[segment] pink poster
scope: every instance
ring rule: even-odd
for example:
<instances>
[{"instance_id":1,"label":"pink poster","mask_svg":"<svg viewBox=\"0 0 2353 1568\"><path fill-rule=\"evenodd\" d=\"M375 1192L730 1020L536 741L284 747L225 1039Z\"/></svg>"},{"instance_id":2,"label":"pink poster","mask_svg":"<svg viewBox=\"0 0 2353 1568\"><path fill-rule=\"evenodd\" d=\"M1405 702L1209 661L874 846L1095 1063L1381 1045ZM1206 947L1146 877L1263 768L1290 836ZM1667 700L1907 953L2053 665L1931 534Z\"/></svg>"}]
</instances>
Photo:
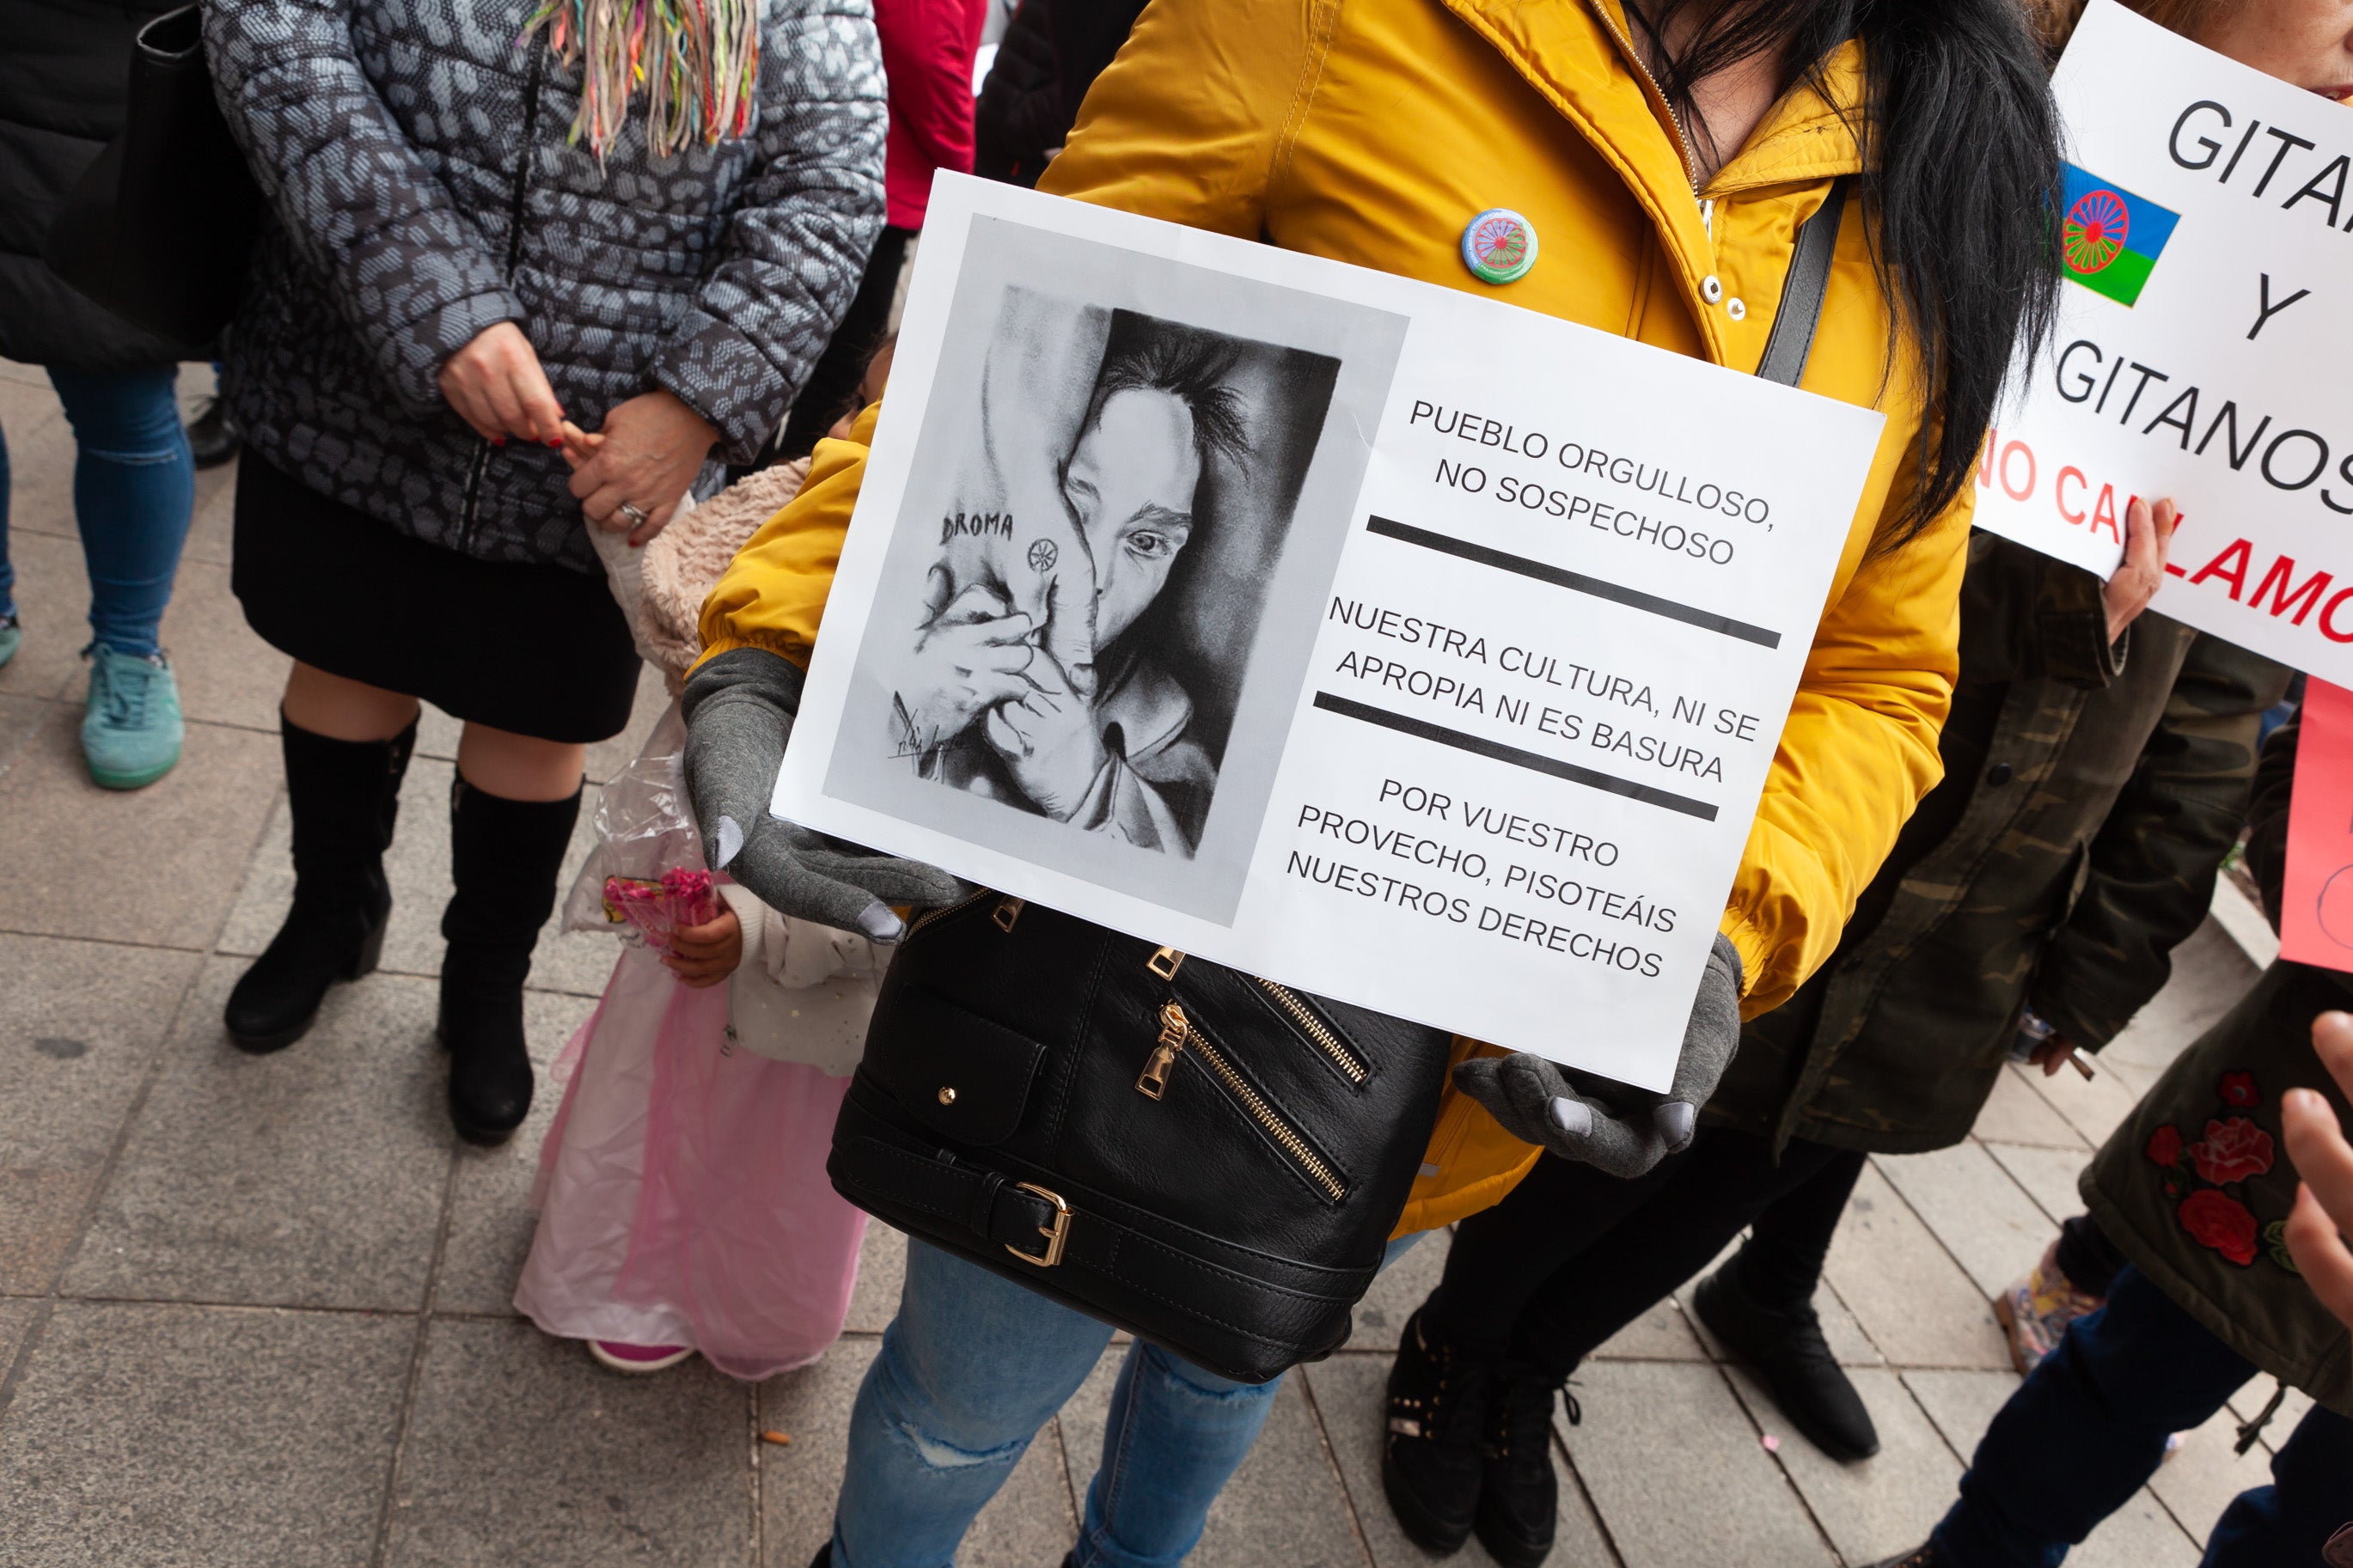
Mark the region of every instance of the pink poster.
<instances>
[{"instance_id":1,"label":"pink poster","mask_svg":"<svg viewBox=\"0 0 2353 1568\"><path fill-rule=\"evenodd\" d=\"M2309 677L2301 712L2301 731L2292 805L2281 924L2282 955L2295 962L2353 972L2353 691Z\"/></svg>"}]
</instances>

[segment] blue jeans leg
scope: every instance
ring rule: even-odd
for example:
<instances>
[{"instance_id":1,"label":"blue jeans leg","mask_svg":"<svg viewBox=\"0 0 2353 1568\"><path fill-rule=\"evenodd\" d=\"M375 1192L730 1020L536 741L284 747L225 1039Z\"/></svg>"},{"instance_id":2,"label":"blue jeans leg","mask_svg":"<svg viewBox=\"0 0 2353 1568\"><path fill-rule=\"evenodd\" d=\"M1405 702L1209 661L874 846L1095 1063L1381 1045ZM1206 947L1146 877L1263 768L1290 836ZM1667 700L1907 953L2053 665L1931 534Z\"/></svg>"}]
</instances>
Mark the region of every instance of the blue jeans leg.
<instances>
[{"instance_id":1,"label":"blue jeans leg","mask_svg":"<svg viewBox=\"0 0 2353 1568\"><path fill-rule=\"evenodd\" d=\"M946 1568L972 1520L1008 1479L1036 1434L1086 1379L1111 1339L1111 1328L937 1248L910 1240L902 1302L856 1397L850 1420L845 1479L835 1514L834 1568Z\"/></svg>"},{"instance_id":2,"label":"blue jeans leg","mask_svg":"<svg viewBox=\"0 0 2353 1568\"><path fill-rule=\"evenodd\" d=\"M2273 1458L2273 1484L2242 1491L2229 1506L2211 1534L2200 1568L2266 1568L2282 1563L2318 1563L2329 1536L2353 1520L2353 1421L2323 1406L2316 1406L2303 1418Z\"/></svg>"},{"instance_id":3,"label":"blue jeans leg","mask_svg":"<svg viewBox=\"0 0 2353 1568\"><path fill-rule=\"evenodd\" d=\"M77 438L74 502L91 590L90 622L94 639L127 654L154 656L161 618L169 602L192 512L195 469L174 397L175 366L128 372L86 373L53 368L47 372Z\"/></svg>"},{"instance_id":4,"label":"blue jeans leg","mask_svg":"<svg viewBox=\"0 0 2353 1568\"><path fill-rule=\"evenodd\" d=\"M854 1403L833 1544L835 1568L948 1568L971 1521L1010 1476L1037 1432L1083 1384L1110 1342L1111 1328L923 1242L910 1240L902 1303ZM1281 1379L1261 1385L1235 1384L1152 1347L1137 1344L1124 1363L1107 1425L1103 1468L1090 1487L1079 1559L1088 1568L1176 1563L1198 1542L1209 1505L1258 1435ZM1389 1243L1384 1267L1419 1239L1409 1236Z\"/></svg>"},{"instance_id":5,"label":"blue jeans leg","mask_svg":"<svg viewBox=\"0 0 2353 1568\"><path fill-rule=\"evenodd\" d=\"M1284 1380L1279 1377L1259 1385L1238 1383L1206 1371L1148 1343L1131 1344L1114 1388L1099 1468L1088 1490L1076 1560L1079 1568L1174 1568L1198 1545L1210 1505L1251 1449ZM1390 1242L1381 1266L1386 1268L1421 1237L1419 1232Z\"/></svg>"},{"instance_id":6,"label":"blue jeans leg","mask_svg":"<svg viewBox=\"0 0 2353 1568\"><path fill-rule=\"evenodd\" d=\"M0 433L0 619L5 619L17 611L13 595L15 574L8 547L8 526L11 479L5 433Z\"/></svg>"},{"instance_id":7,"label":"blue jeans leg","mask_svg":"<svg viewBox=\"0 0 2353 1568\"><path fill-rule=\"evenodd\" d=\"M1933 1534L1941 1560L1957 1568L2053 1568L2104 1520L2126 1502L2158 1468L2168 1434L2199 1426L2254 1373L2255 1368L2178 1307L2137 1268L2128 1265L2115 1279L2105 1307L2072 1323L2062 1342L1999 1411L1960 1482L1960 1497Z\"/></svg>"}]
</instances>

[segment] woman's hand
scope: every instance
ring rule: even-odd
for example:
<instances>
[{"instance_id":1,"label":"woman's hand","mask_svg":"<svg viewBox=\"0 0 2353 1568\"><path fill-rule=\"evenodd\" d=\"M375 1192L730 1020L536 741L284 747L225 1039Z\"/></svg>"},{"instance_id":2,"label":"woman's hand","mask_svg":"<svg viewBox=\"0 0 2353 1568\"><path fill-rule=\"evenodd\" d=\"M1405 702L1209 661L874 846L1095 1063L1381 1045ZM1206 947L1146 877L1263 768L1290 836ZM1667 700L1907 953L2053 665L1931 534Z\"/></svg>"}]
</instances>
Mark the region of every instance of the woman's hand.
<instances>
[{"instance_id":1,"label":"woman's hand","mask_svg":"<svg viewBox=\"0 0 2353 1568\"><path fill-rule=\"evenodd\" d=\"M2178 509L2170 499L2158 500L2153 506L2135 496L2126 507L2125 556L2103 591L2110 644L2114 644L2149 603L2163 584L2169 543L2178 521Z\"/></svg>"},{"instance_id":2,"label":"woman's hand","mask_svg":"<svg viewBox=\"0 0 2353 1568\"><path fill-rule=\"evenodd\" d=\"M613 531L628 530L632 547L643 546L666 526L720 437L716 429L668 390L660 390L628 399L609 410L597 435L565 440L565 455L575 470L569 488L592 523ZM643 514L641 522L621 510L626 502Z\"/></svg>"},{"instance_id":3,"label":"woman's hand","mask_svg":"<svg viewBox=\"0 0 2353 1568\"><path fill-rule=\"evenodd\" d=\"M660 960L685 985L702 989L725 980L740 964L743 954L743 931L736 913L723 901L717 917L700 926L673 928L670 949Z\"/></svg>"},{"instance_id":4,"label":"woman's hand","mask_svg":"<svg viewBox=\"0 0 2353 1568\"><path fill-rule=\"evenodd\" d=\"M528 338L511 321L491 325L444 362L438 374L439 388L454 411L481 437L494 445L504 445L509 437L559 446L565 416Z\"/></svg>"},{"instance_id":5,"label":"woman's hand","mask_svg":"<svg viewBox=\"0 0 2353 1568\"><path fill-rule=\"evenodd\" d=\"M2295 1088L2283 1096L2282 1119L2286 1149L2301 1180L2295 1207L2285 1225L2285 1243L2309 1286L2337 1317L2353 1326L2353 1255L2342 1237L2353 1232L2353 1151L2325 1097L2312 1090ZM2315 1051L2343 1089L2353 1096L2353 1016L2329 1011L2315 1020L2312 1034Z\"/></svg>"}]
</instances>

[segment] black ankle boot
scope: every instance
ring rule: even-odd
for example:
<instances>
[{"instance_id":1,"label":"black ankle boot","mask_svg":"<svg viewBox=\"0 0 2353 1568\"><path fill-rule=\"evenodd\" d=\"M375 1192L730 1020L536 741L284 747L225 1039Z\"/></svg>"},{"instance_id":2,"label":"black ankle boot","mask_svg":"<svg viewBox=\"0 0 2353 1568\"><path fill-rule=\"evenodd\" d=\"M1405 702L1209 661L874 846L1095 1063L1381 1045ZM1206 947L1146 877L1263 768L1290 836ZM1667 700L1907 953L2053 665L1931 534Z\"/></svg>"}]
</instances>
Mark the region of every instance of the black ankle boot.
<instances>
[{"instance_id":1,"label":"black ankle boot","mask_svg":"<svg viewBox=\"0 0 2353 1568\"><path fill-rule=\"evenodd\" d=\"M452 1122L461 1137L483 1145L502 1142L527 1116L534 1086L523 1025L523 988L538 933L554 907L556 878L578 813L580 795L555 802L522 802L490 795L459 778L451 795L453 895L441 925L448 945L440 975L439 1039L451 1055L448 1101Z\"/></svg>"},{"instance_id":2,"label":"black ankle boot","mask_svg":"<svg viewBox=\"0 0 2353 1568\"><path fill-rule=\"evenodd\" d=\"M381 858L392 840L400 786L416 739L415 724L389 742L356 742L335 740L303 730L281 717L281 745L291 816L296 891L288 917L265 951L237 981L225 1007L224 1026L237 1047L259 1055L291 1045L311 1027L332 982L359 978L376 967L392 904Z\"/></svg>"},{"instance_id":3,"label":"black ankle boot","mask_svg":"<svg viewBox=\"0 0 2353 1568\"><path fill-rule=\"evenodd\" d=\"M1788 1420L1823 1453L1844 1463L1869 1458L1881 1446L1866 1406L1829 1348L1810 1301L1775 1305L1762 1300L1746 1286L1737 1254L1732 1262L1698 1284L1693 1303L1703 1324L1760 1373L1774 1401Z\"/></svg>"},{"instance_id":4,"label":"black ankle boot","mask_svg":"<svg viewBox=\"0 0 2353 1568\"><path fill-rule=\"evenodd\" d=\"M1491 1383L1482 1447L1482 1466L1475 1522L1477 1538L1502 1568L1537 1568L1551 1552L1556 1532L1558 1502L1557 1479L1551 1459L1551 1416L1564 1380L1519 1361L1507 1361L1497 1367ZM1567 1404L1572 1423L1579 1416L1573 1395Z\"/></svg>"},{"instance_id":5,"label":"black ankle boot","mask_svg":"<svg viewBox=\"0 0 2353 1568\"><path fill-rule=\"evenodd\" d=\"M1469 1357L1425 1329L1423 1313L1418 1310L1406 1325L1388 1380L1382 1468L1384 1491L1404 1534L1426 1550L1446 1554L1460 1550L1471 1534L1479 1505L1482 1468L1482 1430L1493 1369L1492 1363Z\"/></svg>"}]
</instances>

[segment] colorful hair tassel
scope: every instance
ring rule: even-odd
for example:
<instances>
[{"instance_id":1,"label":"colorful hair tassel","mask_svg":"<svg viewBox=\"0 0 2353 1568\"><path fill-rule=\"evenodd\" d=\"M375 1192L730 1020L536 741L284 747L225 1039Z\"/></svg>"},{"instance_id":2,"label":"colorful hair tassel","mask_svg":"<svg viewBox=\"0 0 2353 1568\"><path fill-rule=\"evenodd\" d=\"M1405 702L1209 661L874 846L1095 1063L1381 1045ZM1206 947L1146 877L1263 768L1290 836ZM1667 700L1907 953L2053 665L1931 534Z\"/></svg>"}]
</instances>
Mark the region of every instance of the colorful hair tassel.
<instances>
[{"instance_id":1,"label":"colorful hair tassel","mask_svg":"<svg viewBox=\"0 0 2353 1568\"><path fill-rule=\"evenodd\" d=\"M566 140L575 146L585 140L601 163L626 124L632 97L644 90L648 148L655 160L672 158L699 142L707 148L749 132L758 67L761 0L540 0L520 36L524 44L543 29L547 47L560 62L582 74L579 106Z\"/></svg>"}]
</instances>

